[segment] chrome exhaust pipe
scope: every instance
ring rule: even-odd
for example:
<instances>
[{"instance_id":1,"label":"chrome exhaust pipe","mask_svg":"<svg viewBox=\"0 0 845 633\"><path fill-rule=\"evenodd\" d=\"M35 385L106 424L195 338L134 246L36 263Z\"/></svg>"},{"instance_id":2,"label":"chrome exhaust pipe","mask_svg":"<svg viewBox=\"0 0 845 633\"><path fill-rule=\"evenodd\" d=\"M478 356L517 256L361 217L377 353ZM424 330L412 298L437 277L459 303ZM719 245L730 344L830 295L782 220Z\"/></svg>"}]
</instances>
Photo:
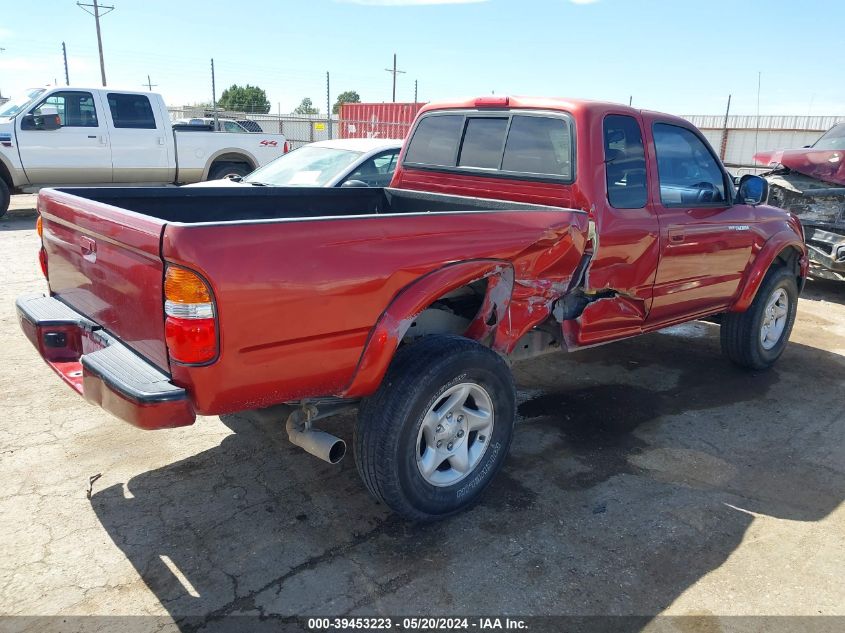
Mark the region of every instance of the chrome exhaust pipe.
<instances>
[{"instance_id":1,"label":"chrome exhaust pipe","mask_svg":"<svg viewBox=\"0 0 845 633\"><path fill-rule=\"evenodd\" d=\"M346 445L345 441L329 433L311 427L309 416L300 409L291 413L287 420L286 425L289 441L309 453L331 464L337 464L343 459L346 453Z\"/></svg>"},{"instance_id":2,"label":"chrome exhaust pipe","mask_svg":"<svg viewBox=\"0 0 845 633\"><path fill-rule=\"evenodd\" d=\"M346 452L346 445L345 441L335 436L320 430L314 429L303 431L288 429L288 436L291 443L300 447L309 453L331 464L337 464L342 460Z\"/></svg>"}]
</instances>

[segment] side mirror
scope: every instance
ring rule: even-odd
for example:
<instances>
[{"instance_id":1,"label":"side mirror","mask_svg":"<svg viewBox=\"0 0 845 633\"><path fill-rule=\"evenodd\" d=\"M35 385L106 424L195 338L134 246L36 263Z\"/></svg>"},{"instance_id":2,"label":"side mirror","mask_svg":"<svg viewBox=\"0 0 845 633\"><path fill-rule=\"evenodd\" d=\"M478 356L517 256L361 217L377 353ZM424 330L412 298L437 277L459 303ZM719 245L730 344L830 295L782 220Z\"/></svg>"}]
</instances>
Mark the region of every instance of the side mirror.
<instances>
[{"instance_id":1,"label":"side mirror","mask_svg":"<svg viewBox=\"0 0 845 633\"><path fill-rule=\"evenodd\" d=\"M369 186L366 182L360 180L356 180L348 180L344 182L341 186L341 188L361 187L365 188Z\"/></svg>"},{"instance_id":2,"label":"side mirror","mask_svg":"<svg viewBox=\"0 0 845 633\"><path fill-rule=\"evenodd\" d=\"M754 206L763 204L767 201L769 190L769 186L768 181L758 175L746 174L739 180L738 195L738 203Z\"/></svg>"},{"instance_id":3,"label":"side mirror","mask_svg":"<svg viewBox=\"0 0 845 633\"><path fill-rule=\"evenodd\" d=\"M48 114L46 113L41 116L42 121L42 125L41 129L46 130L54 130L59 129L61 126L62 128L60 116L56 113Z\"/></svg>"},{"instance_id":4,"label":"side mirror","mask_svg":"<svg viewBox=\"0 0 845 633\"><path fill-rule=\"evenodd\" d=\"M21 130L44 130L51 131L61 128L61 120L59 114L45 114L41 115L33 114L26 114L21 120Z\"/></svg>"}]
</instances>

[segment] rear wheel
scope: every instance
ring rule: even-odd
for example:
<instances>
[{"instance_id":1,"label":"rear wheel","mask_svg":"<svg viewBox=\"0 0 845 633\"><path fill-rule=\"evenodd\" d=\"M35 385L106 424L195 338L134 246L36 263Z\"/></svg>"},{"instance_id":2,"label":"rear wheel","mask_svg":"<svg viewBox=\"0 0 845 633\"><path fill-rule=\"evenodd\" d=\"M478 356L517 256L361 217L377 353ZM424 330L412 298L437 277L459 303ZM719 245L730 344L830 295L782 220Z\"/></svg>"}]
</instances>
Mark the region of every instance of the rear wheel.
<instances>
[{"instance_id":1,"label":"rear wheel","mask_svg":"<svg viewBox=\"0 0 845 633\"><path fill-rule=\"evenodd\" d=\"M362 403L355 431L355 457L359 473L372 495L406 518L413 520L436 520L462 510L476 501L503 464L510 445L515 415L515 389L509 368L496 353L470 339L452 336L430 336L399 350L378 391Z\"/></svg>"},{"instance_id":2,"label":"rear wheel","mask_svg":"<svg viewBox=\"0 0 845 633\"><path fill-rule=\"evenodd\" d=\"M227 178L231 176L244 177L252 171L249 166L243 163L235 163L225 162L214 165L210 170L208 180L217 180Z\"/></svg>"},{"instance_id":3,"label":"rear wheel","mask_svg":"<svg viewBox=\"0 0 845 633\"><path fill-rule=\"evenodd\" d=\"M10 190L8 186L4 180L0 179L0 217L3 217L6 213L9 207L10 203Z\"/></svg>"},{"instance_id":4,"label":"rear wheel","mask_svg":"<svg viewBox=\"0 0 845 633\"><path fill-rule=\"evenodd\" d=\"M778 267L770 270L760 287L751 305L746 312L738 313L728 313L723 316L721 328L721 345L724 354L735 364L751 369L765 369L773 365L783 352L788 341L796 317L798 293L797 284L794 274L786 268Z\"/></svg>"}]
</instances>

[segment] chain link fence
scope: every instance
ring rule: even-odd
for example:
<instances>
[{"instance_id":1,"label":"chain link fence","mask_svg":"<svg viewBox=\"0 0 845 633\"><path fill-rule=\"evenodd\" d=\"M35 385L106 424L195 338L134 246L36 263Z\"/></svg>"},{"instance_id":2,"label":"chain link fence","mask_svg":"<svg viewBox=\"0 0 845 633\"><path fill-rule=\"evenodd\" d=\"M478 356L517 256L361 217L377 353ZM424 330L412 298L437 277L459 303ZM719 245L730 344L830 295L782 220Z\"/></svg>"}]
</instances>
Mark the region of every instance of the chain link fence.
<instances>
[{"instance_id":1,"label":"chain link fence","mask_svg":"<svg viewBox=\"0 0 845 633\"><path fill-rule=\"evenodd\" d=\"M325 115L263 114L217 110L218 129L222 131L244 131L283 134L287 140L291 150L312 142L336 138L404 138L410 130L410 122L394 123L375 123L371 121L340 120L334 116L328 120ZM172 107L168 108L172 122L185 122L202 119L205 123L214 119L214 111L209 108L199 107ZM236 129L226 122L236 122L241 129Z\"/></svg>"}]
</instances>

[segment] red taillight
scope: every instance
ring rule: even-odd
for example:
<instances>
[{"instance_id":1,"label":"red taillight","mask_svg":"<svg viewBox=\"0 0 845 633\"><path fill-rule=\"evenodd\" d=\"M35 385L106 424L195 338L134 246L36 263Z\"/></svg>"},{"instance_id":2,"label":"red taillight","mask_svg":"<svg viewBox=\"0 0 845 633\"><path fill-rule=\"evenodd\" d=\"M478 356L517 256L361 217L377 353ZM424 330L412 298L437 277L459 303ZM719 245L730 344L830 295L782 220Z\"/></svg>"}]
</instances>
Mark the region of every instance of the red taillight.
<instances>
[{"instance_id":1,"label":"red taillight","mask_svg":"<svg viewBox=\"0 0 845 633\"><path fill-rule=\"evenodd\" d=\"M48 268L47 255L46 250L42 247L39 251L39 261L41 270L45 278L49 277L48 276Z\"/></svg>"},{"instance_id":2,"label":"red taillight","mask_svg":"<svg viewBox=\"0 0 845 633\"><path fill-rule=\"evenodd\" d=\"M165 274L164 291L166 322L165 320L165 338L171 359L177 362L189 364L198 364L212 361L218 354L218 342L215 306L210 288L200 276L190 270L174 266L168 266Z\"/></svg>"},{"instance_id":3,"label":"red taillight","mask_svg":"<svg viewBox=\"0 0 845 633\"><path fill-rule=\"evenodd\" d=\"M45 249L43 246L43 220L41 215L39 214L36 221L36 233L42 242L42 246L39 251L39 262L41 270L46 279L48 273L47 258L47 254Z\"/></svg>"},{"instance_id":4,"label":"red taillight","mask_svg":"<svg viewBox=\"0 0 845 633\"><path fill-rule=\"evenodd\" d=\"M216 322L214 318L202 319L192 319L167 316L165 324L165 338L172 359L180 363L193 364L203 363L213 360L217 354L217 339Z\"/></svg>"},{"instance_id":5,"label":"red taillight","mask_svg":"<svg viewBox=\"0 0 845 633\"><path fill-rule=\"evenodd\" d=\"M289 145L288 141L285 141L283 145L283 153L288 153L289 151Z\"/></svg>"}]
</instances>

